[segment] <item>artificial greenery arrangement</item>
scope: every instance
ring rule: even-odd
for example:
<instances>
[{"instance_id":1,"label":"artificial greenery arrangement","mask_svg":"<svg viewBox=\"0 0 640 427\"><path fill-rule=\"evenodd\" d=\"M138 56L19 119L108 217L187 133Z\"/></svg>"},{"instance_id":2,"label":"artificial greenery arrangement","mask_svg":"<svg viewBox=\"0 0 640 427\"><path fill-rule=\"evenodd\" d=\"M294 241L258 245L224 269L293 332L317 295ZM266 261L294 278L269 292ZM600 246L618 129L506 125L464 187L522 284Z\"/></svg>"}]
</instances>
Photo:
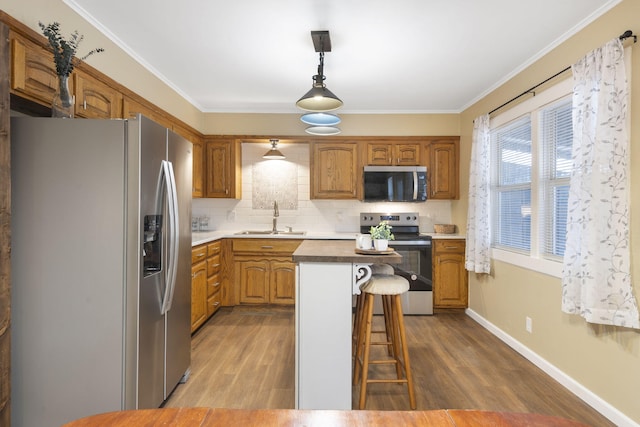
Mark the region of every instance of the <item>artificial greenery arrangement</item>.
<instances>
[{"instance_id":1,"label":"artificial greenery arrangement","mask_svg":"<svg viewBox=\"0 0 640 427\"><path fill-rule=\"evenodd\" d=\"M68 77L72 72L77 62L75 55L79 45L83 39L76 29L66 41L60 33L60 24L56 22L46 25L39 21L39 25L43 33L47 38L53 50L54 60L56 67L56 72L58 76L64 76ZM92 50L79 60L84 60L93 54L103 52L103 48L97 48Z\"/></svg>"},{"instance_id":2,"label":"artificial greenery arrangement","mask_svg":"<svg viewBox=\"0 0 640 427\"><path fill-rule=\"evenodd\" d=\"M387 221L381 221L378 226L373 226L370 228L370 232L372 239L377 240L394 240L394 236L391 231L392 227Z\"/></svg>"}]
</instances>

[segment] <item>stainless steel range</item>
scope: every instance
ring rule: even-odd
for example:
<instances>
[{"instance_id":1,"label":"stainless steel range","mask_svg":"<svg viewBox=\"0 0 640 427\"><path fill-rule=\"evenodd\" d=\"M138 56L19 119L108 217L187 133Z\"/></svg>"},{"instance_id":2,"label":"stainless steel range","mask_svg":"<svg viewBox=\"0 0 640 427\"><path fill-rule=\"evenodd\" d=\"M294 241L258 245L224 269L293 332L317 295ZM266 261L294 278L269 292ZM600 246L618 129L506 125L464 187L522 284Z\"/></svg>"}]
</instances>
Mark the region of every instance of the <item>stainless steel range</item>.
<instances>
[{"instance_id":1,"label":"stainless steel range","mask_svg":"<svg viewBox=\"0 0 640 427\"><path fill-rule=\"evenodd\" d=\"M433 314L432 269L432 245L431 236L419 234L419 213L415 212L393 213L368 213L360 213L360 233L368 233L371 226L377 225L382 221L387 221L391 226L395 239L390 242L390 246L403 257L402 264L394 265L395 274L406 278L410 285L410 290L402 296L403 310L404 314L429 315ZM378 304L375 308L375 313L381 313L381 308Z\"/></svg>"}]
</instances>

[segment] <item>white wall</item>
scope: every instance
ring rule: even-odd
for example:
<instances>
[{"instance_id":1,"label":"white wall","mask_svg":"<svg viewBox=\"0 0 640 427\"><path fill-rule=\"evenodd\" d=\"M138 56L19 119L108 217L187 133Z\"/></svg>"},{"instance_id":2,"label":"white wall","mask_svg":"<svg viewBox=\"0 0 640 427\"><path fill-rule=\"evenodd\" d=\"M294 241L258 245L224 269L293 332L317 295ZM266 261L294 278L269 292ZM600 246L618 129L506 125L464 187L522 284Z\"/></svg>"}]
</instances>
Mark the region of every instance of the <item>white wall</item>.
<instances>
[{"instance_id":1,"label":"white wall","mask_svg":"<svg viewBox=\"0 0 640 427\"><path fill-rule=\"evenodd\" d=\"M242 200L218 199L194 199L192 209L194 216L209 216L210 230L215 230L272 229L272 209L252 209L252 173L253 165L259 162L268 162L266 166L277 165L281 162L292 162L297 165L298 175L298 210L279 209L278 228L283 230L285 226L291 226L295 230L318 232L357 232L359 228L359 213L364 212L419 212L421 217L420 228L422 232L432 232L434 223L449 223L451 219L451 201L432 200L422 203L368 203L346 200L310 200L309 147L307 143L281 144L277 147L286 156L286 160L266 160L261 157L269 148L269 144L242 143ZM464 224L457 224L459 228L464 228Z\"/></svg>"}]
</instances>

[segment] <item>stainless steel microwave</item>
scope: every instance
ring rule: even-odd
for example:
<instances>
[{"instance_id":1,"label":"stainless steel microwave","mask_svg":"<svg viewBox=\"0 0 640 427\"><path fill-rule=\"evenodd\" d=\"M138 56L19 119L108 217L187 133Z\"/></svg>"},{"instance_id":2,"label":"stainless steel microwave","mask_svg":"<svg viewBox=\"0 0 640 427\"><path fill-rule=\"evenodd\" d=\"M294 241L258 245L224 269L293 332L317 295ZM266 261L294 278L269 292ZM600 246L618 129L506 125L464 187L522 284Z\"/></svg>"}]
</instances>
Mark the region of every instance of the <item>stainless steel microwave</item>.
<instances>
[{"instance_id":1,"label":"stainless steel microwave","mask_svg":"<svg viewBox=\"0 0 640 427\"><path fill-rule=\"evenodd\" d=\"M427 168L423 166L364 166L364 202L422 202L427 200Z\"/></svg>"}]
</instances>

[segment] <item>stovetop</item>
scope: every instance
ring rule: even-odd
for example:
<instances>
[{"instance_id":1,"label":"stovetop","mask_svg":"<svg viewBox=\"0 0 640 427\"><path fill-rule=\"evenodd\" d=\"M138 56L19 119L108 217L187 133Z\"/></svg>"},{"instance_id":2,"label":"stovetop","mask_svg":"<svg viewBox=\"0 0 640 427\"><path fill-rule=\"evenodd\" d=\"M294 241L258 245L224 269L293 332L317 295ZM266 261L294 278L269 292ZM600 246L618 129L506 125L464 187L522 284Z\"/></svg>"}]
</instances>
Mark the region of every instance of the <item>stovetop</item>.
<instances>
[{"instance_id":1,"label":"stovetop","mask_svg":"<svg viewBox=\"0 0 640 427\"><path fill-rule=\"evenodd\" d=\"M419 212L387 213L372 213L369 212L360 214L360 233L368 233L371 226L377 225L382 221L387 221L392 227L392 232L396 241L404 241L431 240L431 236L421 236L419 229Z\"/></svg>"}]
</instances>

